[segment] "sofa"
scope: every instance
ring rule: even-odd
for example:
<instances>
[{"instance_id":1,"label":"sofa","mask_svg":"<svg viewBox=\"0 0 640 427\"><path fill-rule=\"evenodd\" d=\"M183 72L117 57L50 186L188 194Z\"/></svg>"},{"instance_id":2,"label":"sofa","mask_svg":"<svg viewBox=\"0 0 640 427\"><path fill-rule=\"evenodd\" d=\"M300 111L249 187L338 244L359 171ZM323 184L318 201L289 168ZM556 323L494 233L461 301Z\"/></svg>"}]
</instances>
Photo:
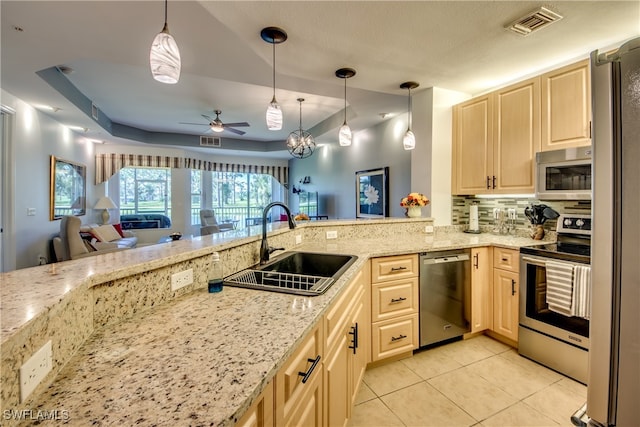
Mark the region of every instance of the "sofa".
<instances>
[{"instance_id":1,"label":"sofa","mask_svg":"<svg viewBox=\"0 0 640 427\"><path fill-rule=\"evenodd\" d=\"M54 250L55 258L57 262L87 257L126 249L135 247L138 239L133 233L119 230L119 224L113 225L108 224L100 226L96 224L82 225L80 218L73 216L65 216L61 219L59 235L53 237L52 244Z\"/></svg>"}]
</instances>

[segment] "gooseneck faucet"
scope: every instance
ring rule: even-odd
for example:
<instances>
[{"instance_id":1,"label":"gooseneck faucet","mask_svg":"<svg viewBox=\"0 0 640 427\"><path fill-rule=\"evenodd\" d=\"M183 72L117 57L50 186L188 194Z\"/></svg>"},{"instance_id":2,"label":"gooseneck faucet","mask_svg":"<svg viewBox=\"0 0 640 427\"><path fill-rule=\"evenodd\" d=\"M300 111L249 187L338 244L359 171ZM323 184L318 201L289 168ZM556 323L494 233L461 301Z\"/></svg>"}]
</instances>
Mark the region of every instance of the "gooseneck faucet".
<instances>
[{"instance_id":1,"label":"gooseneck faucet","mask_svg":"<svg viewBox=\"0 0 640 427\"><path fill-rule=\"evenodd\" d=\"M267 242L267 231L266 227L268 211L274 206L280 206L286 211L290 230L291 229L294 229L296 226L289 209L284 203L278 202L272 202L265 207L263 211L262 222L262 238L260 250L260 265L266 264L269 260L269 255L273 252L277 250L282 250L285 248L278 248L270 247Z\"/></svg>"}]
</instances>

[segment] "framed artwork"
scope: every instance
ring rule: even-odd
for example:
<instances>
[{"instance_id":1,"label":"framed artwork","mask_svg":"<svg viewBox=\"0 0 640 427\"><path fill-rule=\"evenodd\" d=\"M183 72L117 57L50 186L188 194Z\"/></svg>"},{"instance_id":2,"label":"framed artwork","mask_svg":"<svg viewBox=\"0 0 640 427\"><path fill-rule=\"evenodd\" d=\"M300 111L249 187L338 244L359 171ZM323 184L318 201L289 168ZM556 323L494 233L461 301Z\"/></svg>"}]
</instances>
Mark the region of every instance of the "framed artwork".
<instances>
[{"instance_id":1,"label":"framed artwork","mask_svg":"<svg viewBox=\"0 0 640 427\"><path fill-rule=\"evenodd\" d=\"M356 218L382 218L389 216L389 205L388 196L389 188L388 175L389 167L360 171L356 172Z\"/></svg>"},{"instance_id":2,"label":"framed artwork","mask_svg":"<svg viewBox=\"0 0 640 427\"><path fill-rule=\"evenodd\" d=\"M50 221L59 219L67 215L81 216L86 214L86 166L58 158L52 155L50 162Z\"/></svg>"}]
</instances>

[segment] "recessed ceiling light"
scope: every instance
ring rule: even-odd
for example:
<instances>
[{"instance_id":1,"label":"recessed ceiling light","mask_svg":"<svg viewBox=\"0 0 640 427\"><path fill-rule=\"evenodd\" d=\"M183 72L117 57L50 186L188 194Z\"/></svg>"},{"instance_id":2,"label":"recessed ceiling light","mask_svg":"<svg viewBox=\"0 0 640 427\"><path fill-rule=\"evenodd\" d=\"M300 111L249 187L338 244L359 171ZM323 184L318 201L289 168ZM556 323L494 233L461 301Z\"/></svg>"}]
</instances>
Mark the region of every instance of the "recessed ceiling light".
<instances>
[{"instance_id":1,"label":"recessed ceiling light","mask_svg":"<svg viewBox=\"0 0 640 427\"><path fill-rule=\"evenodd\" d=\"M34 106L39 109L44 110L55 112L57 112L61 110L61 108L43 104L39 104Z\"/></svg>"},{"instance_id":2,"label":"recessed ceiling light","mask_svg":"<svg viewBox=\"0 0 640 427\"><path fill-rule=\"evenodd\" d=\"M79 126L71 125L66 125L66 127L72 130L78 131L85 132L85 133L89 131L89 128Z\"/></svg>"},{"instance_id":3,"label":"recessed ceiling light","mask_svg":"<svg viewBox=\"0 0 640 427\"><path fill-rule=\"evenodd\" d=\"M58 65L56 68L62 73L66 75L72 74L75 70L72 68L68 66L62 65Z\"/></svg>"}]
</instances>

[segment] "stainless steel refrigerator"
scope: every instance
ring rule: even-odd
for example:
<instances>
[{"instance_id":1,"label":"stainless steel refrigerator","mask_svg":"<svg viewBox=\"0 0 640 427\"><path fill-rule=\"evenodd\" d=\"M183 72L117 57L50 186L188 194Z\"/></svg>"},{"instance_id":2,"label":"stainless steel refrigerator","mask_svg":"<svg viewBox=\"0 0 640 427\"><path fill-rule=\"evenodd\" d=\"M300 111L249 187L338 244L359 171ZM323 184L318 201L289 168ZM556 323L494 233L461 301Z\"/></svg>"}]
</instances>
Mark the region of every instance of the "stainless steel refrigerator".
<instances>
[{"instance_id":1,"label":"stainless steel refrigerator","mask_svg":"<svg viewBox=\"0 0 640 427\"><path fill-rule=\"evenodd\" d=\"M592 315L590 323L590 340L587 412L590 425L619 426L640 426L640 159L640 37L622 44L615 52L591 52L593 108L593 228L591 261L592 265Z\"/></svg>"}]
</instances>

